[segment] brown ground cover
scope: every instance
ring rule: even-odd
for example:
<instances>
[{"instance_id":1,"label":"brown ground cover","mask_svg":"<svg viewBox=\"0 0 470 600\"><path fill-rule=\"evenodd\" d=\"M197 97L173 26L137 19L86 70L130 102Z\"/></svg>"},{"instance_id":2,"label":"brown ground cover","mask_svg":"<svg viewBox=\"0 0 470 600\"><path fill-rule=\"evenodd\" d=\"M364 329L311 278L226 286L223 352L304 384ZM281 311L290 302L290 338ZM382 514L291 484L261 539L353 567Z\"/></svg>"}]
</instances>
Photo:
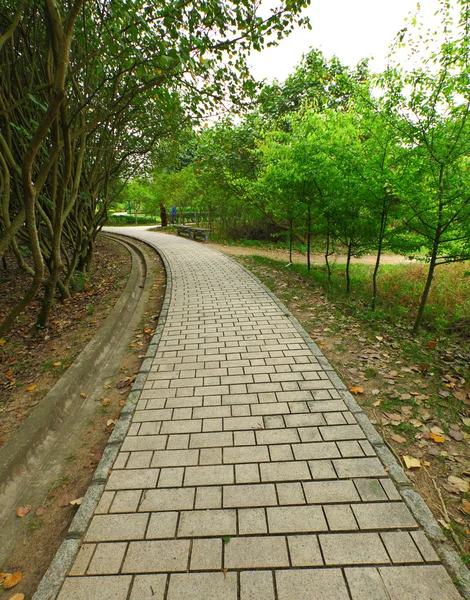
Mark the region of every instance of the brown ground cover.
<instances>
[{"instance_id":1,"label":"brown ground cover","mask_svg":"<svg viewBox=\"0 0 470 600\"><path fill-rule=\"evenodd\" d=\"M122 293L130 271L130 257L126 249L116 242L101 237L98 243L93 269L82 290L77 290L67 302L55 305L49 328L35 333L33 326L38 306L34 306L23 314L19 323L0 347L0 433L3 444L35 408L97 331ZM82 445L72 450L62 475L40 505L33 505L27 514L21 518L23 529L17 540L15 549L7 564L0 564L0 573L22 573L22 581L7 591L2 589L0 580L0 597L7 600L16 593L24 593L26 600L31 598L65 535L78 506L74 501L83 497L132 385L154 331L163 300L165 283L164 269L159 257L142 245L149 258L153 282L152 291L140 323L122 359L120 367L105 387L95 413L80 434ZM4 311L27 282L9 260L9 271L0 271L0 310Z\"/></svg>"}]
</instances>

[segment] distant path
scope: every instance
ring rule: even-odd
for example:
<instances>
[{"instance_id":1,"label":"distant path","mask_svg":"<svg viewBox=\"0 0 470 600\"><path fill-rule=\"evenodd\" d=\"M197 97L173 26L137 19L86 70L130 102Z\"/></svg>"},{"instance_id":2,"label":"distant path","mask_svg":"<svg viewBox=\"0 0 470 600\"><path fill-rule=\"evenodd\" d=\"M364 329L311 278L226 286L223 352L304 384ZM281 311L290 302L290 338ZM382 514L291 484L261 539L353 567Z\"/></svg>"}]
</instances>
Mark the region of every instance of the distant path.
<instances>
[{"instance_id":1,"label":"distant path","mask_svg":"<svg viewBox=\"0 0 470 600\"><path fill-rule=\"evenodd\" d=\"M268 249L257 247L234 246L223 244L207 243L206 246L220 251L230 256L249 256L256 255L287 262L289 261L289 254L288 250L280 249ZM381 258L381 264L388 265L406 264L411 262L407 257L391 254L384 254ZM376 255L368 255L357 258L352 257L351 262L354 264L363 264L374 265L376 260ZM311 264L324 265L325 263L324 255L319 253L311 253ZM293 254L293 263L307 264L307 258L305 254L295 251ZM330 264L345 264L347 259L346 255L338 254L330 257Z\"/></svg>"},{"instance_id":2,"label":"distant path","mask_svg":"<svg viewBox=\"0 0 470 600\"><path fill-rule=\"evenodd\" d=\"M318 349L289 314L253 276L231 260L206 245L167 235L120 227L119 232L150 242L162 253L169 271L170 305L157 350L144 383L131 424L83 542L80 552L60 593L59 600L377 600L458 600L461 596L389 476L389 470L402 479L402 489L412 493L406 479L361 410ZM385 469L377 454L383 455L390 465Z\"/></svg>"}]
</instances>

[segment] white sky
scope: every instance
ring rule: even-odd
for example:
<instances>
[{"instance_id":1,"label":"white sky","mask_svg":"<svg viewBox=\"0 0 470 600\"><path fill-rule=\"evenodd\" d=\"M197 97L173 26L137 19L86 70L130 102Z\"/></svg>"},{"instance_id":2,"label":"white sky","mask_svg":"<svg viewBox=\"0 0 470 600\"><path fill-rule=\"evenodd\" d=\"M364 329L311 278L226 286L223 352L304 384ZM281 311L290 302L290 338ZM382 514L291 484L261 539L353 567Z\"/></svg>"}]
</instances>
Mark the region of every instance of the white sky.
<instances>
[{"instance_id":1,"label":"white sky","mask_svg":"<svg viewBox=\"0 0 470 600\"><path fill-rule=\"evenodd\" d=\"M406 25L404 20L408 14L416 10L416 0L312 0L312 4L305 12L310 18L312 30L298 29L276 47L267 49L260 53L252 54L250 62L253 76L257 79L266 79L270 81L276 78L281 81L292 72L302 56L312 47L320 49L328 59L336 55L343 64L354 66L363 58L370 57L375 59L368 64L373 71L380 71L385 67L388 48L398 31ZM433 25L433 16L439 5L438 0L421 0L421 12L425 19L425 24Z\"/></svg>"}]
</instances>

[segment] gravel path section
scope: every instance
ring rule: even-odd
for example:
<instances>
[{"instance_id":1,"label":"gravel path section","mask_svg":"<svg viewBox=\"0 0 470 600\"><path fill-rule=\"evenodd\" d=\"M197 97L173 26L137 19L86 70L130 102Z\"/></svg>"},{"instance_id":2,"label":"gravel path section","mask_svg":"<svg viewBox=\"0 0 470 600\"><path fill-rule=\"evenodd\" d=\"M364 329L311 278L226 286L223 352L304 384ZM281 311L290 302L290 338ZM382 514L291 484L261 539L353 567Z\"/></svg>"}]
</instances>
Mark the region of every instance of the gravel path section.
<instances>
[{"instance_id":1,"label":"gravel path section","mask_svg":"<svg viewBox=\"0 0 470 600\"><path fill-rule=\"evenodd\" d=\"M132 420L78 554L59 595L59 600L366 600L457 600L461 597L435 551L389 475L396 470L395 481L408 482L398 467L385 467L376 453L381 441L316 346L285 309L252 275L228 258L200 244L180 238L137 230L118 230L152 243L164 257L170 284L169 309L153 360L145 377Z\"/></svg>"}]
</instances>

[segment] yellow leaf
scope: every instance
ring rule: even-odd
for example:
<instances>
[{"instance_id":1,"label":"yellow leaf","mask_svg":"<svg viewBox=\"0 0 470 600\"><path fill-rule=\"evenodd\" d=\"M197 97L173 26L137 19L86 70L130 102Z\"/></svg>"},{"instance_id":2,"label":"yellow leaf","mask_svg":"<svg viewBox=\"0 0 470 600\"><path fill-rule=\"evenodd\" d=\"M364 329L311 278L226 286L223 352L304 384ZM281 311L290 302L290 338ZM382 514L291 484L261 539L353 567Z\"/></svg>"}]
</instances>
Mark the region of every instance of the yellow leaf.
<instances>
[{"instance_id":1,"label":"yellow leaf","mask_svg":"<svg viewBox=\"0 0 470 600\"><path fill-rule=\"evenodd\" d=\"M79 506L81 505L83 501L83 497L82 497L70 501L69 504L73 506Z\"/></svg>"},{"instance_id":2,"label":"yellow leaf","mask_svg":"<svg viewBox=\"0 0 470 600\"><path fill-rule=\"evenodd\" d=\"M4 589L9 589L17 585L22 579L22 573L20 572L15 572L17 573L9 574L5 579L3 585Z\"/></svg>"},{"instance_id":3,"label":"yellow leaf","mask_svg":"<svg viewBox=\"0 0 470 600\"><path fill-rule=\"evenodd\" d=\"M61 364L61 361L60 361L53 363L54 368L55 367L57 367L61 366L62 362Z\"/></svg>"},{"instance_id":4,"label":"yellow leaf","mask_svg":"<svg viewBox=\"0 0 470 600\"><path fill-rule=\"evenodd\" d=\"M150 334L152 333L152 329L148 328L145 328L144 331L145 334Z\"/></svg>"},{"instance_id":5,"label":"yellow leaf","mask_svg":"<svg viewBox=\"0 0 470 600\"><path fill-rule=\"evenodd\" d=\"M135 348L136 344L132 343L130 344L129 345L130 348Z\"/></svg>"},{"instance_id":6,"label":"yellow leaf","mask_svg":"<svg viewBox=\"0 0 470 600\"><path fill-rule=\"evenodd\" d=\"M470 515L470 502L465 500L464 500L462 504L458 509L468 515Z\"/></svg>"},{"instance_id":7,"label":"yellow leaf","mask_svg":"<svg viewBox=\"0 0 470 600\"><path fill-rule=\"evenodd\" d=\"M433 440L436 443L443 443L445 442L445 438L435 433L430 433L429 436L429 438Z\"/></svg>"},{"instance_id":8,"label":"yellow leaf","mask_svg":"<svg viewBox=\"0 0 470 600\"><path fill-rule=\"evenodd\" d=\"M364 392L364 388L357 386L353 386L349 388L349 390L351 393L356 395L361 394Z\"/></svg>"},{"instance_id":9,"label":"yellow leaf","mask_svg":"<svg viewBox=\"0 0 470 600\"><path fill-rule=\"evenodd\" d=\"M5 344L6 342L6 340L2 338L0 340L0 346Z\"/></svg>"},{"instance_id":10,"label":"yellow leaf","mask_svg":"<svg viewBox=\"0 0 470 600\"><path fill-rule=\"evenodd\" d=\"M407 469L410 469L421 468L421 464L420 460L411 456L406 455L402 457L404 461Z\"/></svg>"},{"instance_id":11,"label":"yellow leaf","mask_svg":"<svg viewBox=\"0 0 470 600\"><path fill-rule=\"evenodd\" d=\"M107 384L103 386L103 389L110 389L111 387L111 386Z\"/></svg>"},{"instance_id":12,"label":"yellow leaf","mask_svg":"<svg viewBox=\"0 0 470 600\"><path fill-rule=\"evenodd\" d=\"M30 386L26 388L26 391L33 391L35 390L37 386L36 384L34 384L30 385Z\"/></svg>"},{"instance_id":13,"label":"yellow leaf","mask_svg":"<svg viewBox=\"0 0 470 600\"><path fill-rule=\"evenodd\" d=\"M103 406L108 406L110 404L111 400L109 398L105 398L103 401Z\"/></svg>"},{"instance_id":14,"label":"yellow leaf","mask_svg":"<svg viewBox=\"0 0 470 600\"><path fill-rule=\"evenodd\" d=\"M21 593L18 593L16 594L9 599L11 600L24 600L25 596L25 595Z\"/></svg>"},{"instance_id":15,"label":"yellow leaf","mask_svg":"<svg viewBox=\"0 0 470 600\"><path fill-rule=\"evenodd\" d=\"M89 396L88 395L87 393L81 393L80 396L85 399Z\"/></svg>"}]
</instances>

